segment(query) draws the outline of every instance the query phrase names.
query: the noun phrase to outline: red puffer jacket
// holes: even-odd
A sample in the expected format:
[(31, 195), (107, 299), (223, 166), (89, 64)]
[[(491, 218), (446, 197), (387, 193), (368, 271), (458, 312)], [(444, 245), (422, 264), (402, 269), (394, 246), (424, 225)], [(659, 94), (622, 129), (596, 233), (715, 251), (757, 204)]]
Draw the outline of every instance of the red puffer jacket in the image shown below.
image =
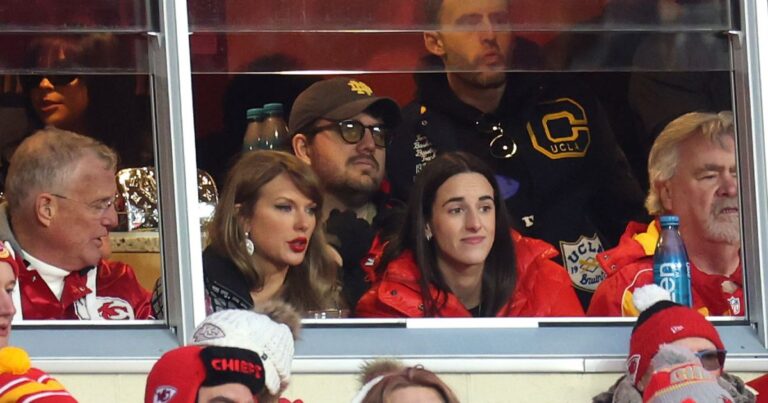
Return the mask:
[[(572, 287), (570, 278), (564, 268), (549, 259), (558, 255), (557, 251), (546, 242), (536, 239), (523, 237), (514, 231), (512, 235), (515, 243), (517, 278), (515, 290), (509, 302), (497, 312), (496, 317), (572, 316), (583, 316), (584, 313)], [(360, 300), (356, 308), (357, 317), (424, 317), (423, 304), (418, 281), (420, 274), (411, 251), (406, 251), (388, 265), (382, 277)], [(439, 310), (437, 317), (470, 317), (471, 315), (454, 294), (443, 296), (441, 291), (432, 287), (431, 292), (437, 301), (446, 298), (446, 302)]]
[[(598, 254), (597, 260), (608, 275), (599, 286), (592, 298), (587, 312), (588, 316), (638, 316), (640, 311), (633, 305), (632, 297), (635, 289), (653, 283), (653, 258), (659, 235), (659, 225), (657, 219), (648, 224), (630, 222), (618, 245), (612, 249)], [(741, 316), (745, 314), (743, 283), (743, 273), (741, 265), (729, 276), (704, 273), (696, 267), (694, 263), (690, 261), (691, 287), (694, 308), (706, 315), (727, 316)]]

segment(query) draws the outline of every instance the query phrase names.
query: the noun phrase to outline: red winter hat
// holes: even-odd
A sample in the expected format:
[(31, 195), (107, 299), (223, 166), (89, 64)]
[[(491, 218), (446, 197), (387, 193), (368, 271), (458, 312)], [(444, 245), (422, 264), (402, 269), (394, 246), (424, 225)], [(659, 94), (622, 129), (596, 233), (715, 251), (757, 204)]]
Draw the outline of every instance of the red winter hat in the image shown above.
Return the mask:
[(15, 259), (14, 253), (9, 243), (0, 241), (0, 262), (3, 262), (9, 264), (14, 272), (14, 276), (18, 278), (19, 267), (19, 263)]
[(637, 320), (630, 339), (630, 351), (627, 366), (629, 377), (635, 386), (640, 381), (649, 368), (650, 362), (656, 354), (662, 344), (667, 344), (687, 337), (699, 337), (709, 340), (719, 349), (724, 349), (723, 344), (715, 328), (702, 314), (695, 310), (667, 300), (661, 300), (642, 311)]
[(199, 387), (204, 386), (215, 386), (231, 383), (243, 384), (250, 389), (251, 393), (255, 396), (265, 389), (265, 377), (263, 364), (258, 355), (252, 351), (233, 347), (201, 346), (188, 346), (175, 349), (166, 353), (157, 361), (148, 375), (145, 393), (145, 403), (196, 403)]

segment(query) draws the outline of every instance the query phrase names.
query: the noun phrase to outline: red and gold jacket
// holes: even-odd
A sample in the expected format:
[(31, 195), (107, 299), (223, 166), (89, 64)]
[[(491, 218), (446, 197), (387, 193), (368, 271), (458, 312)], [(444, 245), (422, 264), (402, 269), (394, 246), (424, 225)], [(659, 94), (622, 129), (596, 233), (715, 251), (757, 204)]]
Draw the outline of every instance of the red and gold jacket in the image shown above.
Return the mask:
[(111, 320), (126, 319), (154, 319), (151, 303), (151, 294), (140, 285), (132, 268), (125, 263), (101, 260), (97, 266), (71, 273), (65, 277), (61, 300), (57, 299), (46, 283), (36, 270), (25, 265), (21, 269), (19, 275), (19, 296), (21, 307), (19, 311), (23, 319), (87, 319), (98, 320), (107, 319)]
[[(637, 316), (639, 313), (632, 302), (632, 296), (635, 288), (653, 283), (653, 257), (659, 236), (659, 221), (655, 220), (648, 224), (633, 222), (629, 223), (617, 246), (598, 255), (598, 261), (607, 274), (607, 278), (602, 282), (594, 294), (587, 312), (588, 316)], [(741, 316), (745, 314), (743, 283), (743, 273), (741, 265), (729, 276), (702, 273), (691, 261), (691, 284), (693, 307), (706, 315), (723, 316)]]
[[(509, 301), (497, 312), (496, 317), (575, 316), (583, 316), (584, 312), (571, 284), (570, 278), (563, 267), (550, 260), (557, 255), (557, 251), (548, 243), (536, 239), (524, 237), (513, 231), (513, 239), (515, 243), (517, 277), (515, 289)], [(406, 251), (388, 265), (381, 277), (361, 299), (357, 305), (356, 314), (361, 317), (424, 317), (423, 304), (419, 283), (420, 274), (411, 251)], [(453, 293), (442, 296), (442, 292), (432, 287), (431, 292), (437, 301), (445, 298), (446, 303), (440, 307), (437, 317), (471, 317), (470, 313)], [(371, 257), (370, 262), (376, 259)]]

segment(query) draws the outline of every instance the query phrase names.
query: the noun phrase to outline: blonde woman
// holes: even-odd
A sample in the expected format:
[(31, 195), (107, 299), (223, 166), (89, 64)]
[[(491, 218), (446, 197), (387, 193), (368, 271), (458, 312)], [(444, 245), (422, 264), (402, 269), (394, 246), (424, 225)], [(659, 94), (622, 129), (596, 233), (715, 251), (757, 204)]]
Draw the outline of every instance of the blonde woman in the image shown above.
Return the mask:
[(257, 151), (243, 155), (230, 171), (212, 222), (209, 228), (210, 246), (203, 252), (203, 261), (208, 309), (212, 312), (227, 309), (249, 309), (272, 300), (282, 300), (292, 305), (303, 315), (315, 310), (341, 309), (337, 276), (338, 264), (330, 253), (318, 222), (323, 200), (320, 185), (311, 168), (290, 154), (270, 151)]

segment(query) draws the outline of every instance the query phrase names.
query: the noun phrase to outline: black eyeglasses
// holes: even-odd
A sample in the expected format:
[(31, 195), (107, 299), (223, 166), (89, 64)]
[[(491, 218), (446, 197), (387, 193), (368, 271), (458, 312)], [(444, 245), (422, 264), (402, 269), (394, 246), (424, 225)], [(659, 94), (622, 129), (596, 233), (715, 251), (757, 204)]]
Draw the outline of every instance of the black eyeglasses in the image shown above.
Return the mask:
[(517, 146), (512, 137), (506, 134), (500, 122), (489, 121), (485, 116), (476, 122), (478, 130), (485, 134), (490, 135), (491, 139), (489, 145), (489, 152), (494, 158), (503, 159), (507, 159), (513, 157), (517, 151)]
[(38, 87), (40, 83), (44, 78), (48, 80), (52, 85), (57, 86), (62, 86), (70, 84), (80, 77), (79, 75), (23, 75), (19, 77), (22, 86), (25, 90), (29, 90), (33, 88)]
[(721, 369), (723, 366), (727, 352), (727, 350), (721, 350), (702, 350), (694, 353), (699, 359), (702, 365), (706, 370), (713, 371)]
[(390, 131), (388, 127), (382, 124), (372, 125), (365, 125), (359, 121), (355, 120), (345, 120), (342, 121), (314, 128), (311, 134), (315, 134), (321, 131), (328, 130), (334, 130), (338, 132), (344, 141), (350, 144), (356, 144), (361, 141), (365, 134), (366, 129), (370, 130), (374, 141), (375, 145), (379, 147), (386, 147), (389, 141)]

